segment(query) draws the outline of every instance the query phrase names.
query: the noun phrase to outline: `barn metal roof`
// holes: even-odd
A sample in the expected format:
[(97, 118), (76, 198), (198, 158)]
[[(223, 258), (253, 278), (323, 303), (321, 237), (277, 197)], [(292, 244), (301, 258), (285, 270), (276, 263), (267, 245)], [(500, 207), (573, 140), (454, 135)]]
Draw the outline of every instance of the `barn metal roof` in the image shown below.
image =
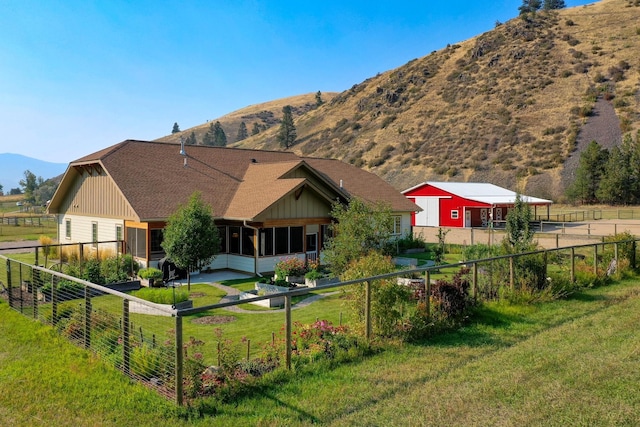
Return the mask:
[[(517, 193), (507, 189), (488, 183), (458, 182), (437, 182), (427, 181), (403, 191), (403, 194), (426, 185), (429, 185), (455, 195), (471, 200), (492, 205), (511, 204), (515, 203)], [(521, 199), (529, 204), (551, 204), (553, 201), (521, 194)]]

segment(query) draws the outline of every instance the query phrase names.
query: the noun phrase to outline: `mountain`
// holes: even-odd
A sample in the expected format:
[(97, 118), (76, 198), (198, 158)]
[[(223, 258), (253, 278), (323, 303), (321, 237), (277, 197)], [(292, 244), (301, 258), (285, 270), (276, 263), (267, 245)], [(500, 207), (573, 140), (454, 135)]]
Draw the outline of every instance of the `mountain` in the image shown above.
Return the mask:
[[(397, 68), (372, 77), (329, 99), (322, 106), (309, 108), (294, 116), (298, 138), (291, 150), (300, 155), (337, 158), (376, 173), (401, 190), (428, 180), (461, 181), (484, 181), (519, 190), (526, 194), (562, 201), (565, 188), (571, 183), (581, 150), (593, 139), (606, 147), (618, 145), (625, 134), (635, 135), (640, 123), (640, 0), (602, 0), (594, 4), (557, 11), (528, 14), (497, 24), (493, 30), (426, 55)], [(269, 110), (267, 102), (256, 112), (240, 116), (269, 118), (269, 125), (259, 133), (239, 142), (229, 138), (230, 146), (277, 150), (278, 108)], [(223, 124), (232, 117), (237, 124), (239, 112), (217, 119)]]
[(20, 188), (19, 181), (24, 179), (24, 172), (28, 170), (38, 177), (42, 177), (45, 180), (57, 177), (66, 171), (67, 163), (53, 163), (40, 160), (17, 154), (7, 153), (0, 153), (0, 183), (3, 187), (4, 194), (8, 194), (11, 189), (16, 188)]

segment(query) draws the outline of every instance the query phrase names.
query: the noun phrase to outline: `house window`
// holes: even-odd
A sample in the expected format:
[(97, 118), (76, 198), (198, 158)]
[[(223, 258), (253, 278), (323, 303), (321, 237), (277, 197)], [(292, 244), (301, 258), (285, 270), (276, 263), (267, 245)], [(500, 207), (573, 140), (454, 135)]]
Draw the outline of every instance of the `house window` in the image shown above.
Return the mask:
[(289, 254), (289, 249), (288, 245), (289, 241), (289, 227), (279, 227), (275, 229), (275, 255)]
[(92, 239), (93, 247), (97, 247), (98, 237), (98, 223), (96, 222), (92, 222)]
[(300, 253), (304, 251), (304, 231), (303, 227), (290, 227), (290, 253)]
[(221, 227), (218, 227), (218, 233), (220, 244), (219, 253), (227, 253), (227, 227), (223, 226), (219, 226)]
[(451, 219), (458, 219), (459, 217), (459, 211), (457, 210), (452, 210), (451, 213)]
[(70, 219), (66, 219), (65, 222), (65, 238), (67, 239), (71, 239), (71, 221)]
[(254, 250), (254, 230), (247, 227), (242, 227), (242, 254), (249, 256), (254, 256), (255, 251)]
[(127, 247), (127, 251), (133, 256), (139, 258), (145, 259), (147, 254), (146, 253), (146, 229), (127, 227), (127, 233), (126, 237)]
[(116, 236), (116, 240), (121, 241), (123, 240), (122, 227), (122, 225), (116, 225), (116, 230), (115, 232)]
[(260, 230), (260, 256), (274, 256), (274, 228), (265, 228)]
[(164, 252), (164, 251), (161, 245), (163, 241), (163, 229), (150, 229), (150, 240), (151, 248), (150, 248), (152, 253), (160, 253)]
[(401, 216), (397, 215), (399, 216), (393, 216), (393, 223), (392, 234), (394, 235), (398, 235), (402, 234), (401, 220)]
[(275, 255), (281, 255), (293, 253), (300, 253), (304, 251), (304, 228), (300, 226), (301, 227), (279, 227), (275, 228)]
[(229, 234), (228, 238), (229, 242), (229, 254), (240, 254), (240, 238), (241, 240), (240, 231), (240, 227), (236, 226), (229, 226)]

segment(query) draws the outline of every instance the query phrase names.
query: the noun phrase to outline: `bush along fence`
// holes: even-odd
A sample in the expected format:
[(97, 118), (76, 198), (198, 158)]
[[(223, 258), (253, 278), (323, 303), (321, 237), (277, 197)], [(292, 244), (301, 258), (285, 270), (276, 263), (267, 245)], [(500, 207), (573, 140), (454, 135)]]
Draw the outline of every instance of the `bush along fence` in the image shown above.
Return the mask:
[[(558, 298), (583, 287), (605, 284), (612, 277), (619, 277), (636, 268), (637, 238), (507, 255), (448, 264), (403, 270), (309, 288), (298, 286), (284, 292), (240, 300), (224, 298), (215, 304), (183, 309), (150, 302), (132, 295), (52, 270), (0, 256), (0, 291), (12, 308), (28, 316), (50, 325), (74, 343), (95, 353), (124, 373), (182, 405), (195, 398), (210, 396), (231, 398), (244, 387), (249, 387), (269, 371), (327, 359), (337, 362), (364, 355), (373, 350), (375, 343), (389, 337), (411, 340), (425, 338), (444, 329), (458, 326), (479, 302), (506, 298), (516, 303)], [(222, 309), (271, 298), (284, 298), (284, 308), (279, 313), (269, 310), (251, 315), (256, 325), (276, 319), (274, 328), (280, 332), (266, 332), (258, 339), (233, 341), (225, 337), (225, 324), (198, 326), (205, 317), (212, 317)], [(343, 290), (335, 304), (347, 303), (352, 308), (344, 323), (341, 310), (339, 320), (334, 318), (339, 310), (329, 310), (334, 319), (317, 319), (306, 324), (293, 318), (295, 313), (302, 320), (306, 309), (294, 310), (294, 302), (314, 294), (330, 294), (337, 289)], [(362, 268), (369, 268), (388, 261), (375, 258)]]

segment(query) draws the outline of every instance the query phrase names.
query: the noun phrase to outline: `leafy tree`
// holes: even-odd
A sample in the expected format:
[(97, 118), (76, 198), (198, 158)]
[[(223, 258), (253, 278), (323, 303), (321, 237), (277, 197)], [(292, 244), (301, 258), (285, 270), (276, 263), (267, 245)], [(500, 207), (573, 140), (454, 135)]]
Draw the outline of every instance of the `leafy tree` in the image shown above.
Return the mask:
[(213, 144), (214, 146), (218, 146), (225, 147), (227, 144), (227, 138), (225, 133), (219, 121), (216, 121), (216, 122), (213, 127)]
[(321, 96), (321, 92), (319, 91), (318, 91), (315, 96), (316, 106), (317, 107), (321, 106), (324, 102)]
[(282, 147), (286, 149), (290, 148), (295, 142), (297, 135), (296, 129), (293, 120), (291, 106), (287, 105), (288, 106), (283, 107), (283, 118), (281, 124), (280, 129), (277, 136), (277, 140)]
[(187, 270), (188, 288), (190, 291), (190, 271), (211, 262), (217, 254), (220, 246), (220, 240), (217, 227), (215, 223), (211, 207), (203, 202), (199, 192), (192, 194), (187, 204), (179, 207), (169, 218), (163, 233), (163, 241), (161, 245), (170, 260), (178, 267)]
[(0, 186), (0, 195), (1, 195), (5, 194), (3, 192), (3, 187), (1, 183)]
[(530, 247), (534, 234), (534, 230), (530, 227), (532, 216), (530, 206), (524, 201), (519, 193), (517, 193), (513, 208), (509, 210), (506, 219), (506, 234), (505, 239), (507, 244), (516, 252), (520, 252)]
[(190, 145), (197, 145), (197, 141), (196, 136), (194, 131), (192, 131), (185, 141), (185, 144)]
[(254, 122), (252, 130), (252, 135), (256, 135), (260, 133), (261, 129), (260, 126), (258, 122)]
[(337, 276), (342, 275), (352, 261), (365, 256), (373, 251), (382, 253), (391, 236), (393, 221), (391, 214), (391, 208), (387, 205), (379, 203), (374, 205), (368, 204), (357, 198), (353, 198), (347, 206), (337, 202), (332, 207), (331, 215), (335, 221), (332, 225), (333, 237), (329, 238), (325, 250), (325, 259), (333, 273)]
[(37, 188), (43, 183), (42, 177), (38, 177), (29, 170), (27, 170), (23, 173), (25, 178), (19, 181), (19, 184), (22, 188), (25, 195), (25, 200), (31, 203), (35, 203), (35, 197), (34, 193)]
[(174, 122), (174, 124), (172, 130), (172, 134), (179, 133), (180, 131), (180, 130), (179, 126), (177, 122)]
[(44, 206), (53, 196), (58, 186), (58, 184), (52, 180), (46, 180), (40, 185), (38, 187), (34, 192), (34, 202), (35, 204)]
[(245, 122), (241, 122), (239, 127), (236, 139), (236, 141), (241, 141), (247, 138), (248, 136), (248, 131)]
[(579, 201), (584, 204), (597, 203), (598, 200), (596, 194), (598, 188), (603, 174), (608, 155), (607, 149), (602, 149), (596, 141), (592, 141), (581, 154), (578, 167), (576, 171), (576, 177), (572, 185), (568, 188), (566, 193), (568, 198), (573, 201)]
[(547, 11), (550, 10), (561, 9), (566, 7), (564, 0), (543, 0), (543, 4), (542, 8)]
[(22, 194), (22, 190), (21, 192), (20, 188), (11, 188), (9, 194), (12, 195), (18, 195)]

